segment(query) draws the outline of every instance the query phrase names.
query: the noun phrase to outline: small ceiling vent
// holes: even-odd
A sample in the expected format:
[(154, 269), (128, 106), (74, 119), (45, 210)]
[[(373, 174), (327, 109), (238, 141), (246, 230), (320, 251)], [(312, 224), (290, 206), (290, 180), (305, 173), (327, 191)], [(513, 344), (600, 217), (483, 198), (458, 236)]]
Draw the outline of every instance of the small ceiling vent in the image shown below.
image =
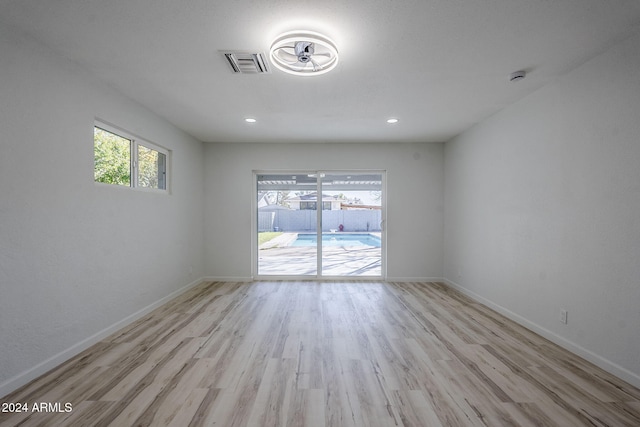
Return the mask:
[(233, 51), (224, 51), (223, 54), (234, 73), (253, 74), (261, 74), (271, 72), (268, 68), (267, 63), (262, 53), (253, 53)]

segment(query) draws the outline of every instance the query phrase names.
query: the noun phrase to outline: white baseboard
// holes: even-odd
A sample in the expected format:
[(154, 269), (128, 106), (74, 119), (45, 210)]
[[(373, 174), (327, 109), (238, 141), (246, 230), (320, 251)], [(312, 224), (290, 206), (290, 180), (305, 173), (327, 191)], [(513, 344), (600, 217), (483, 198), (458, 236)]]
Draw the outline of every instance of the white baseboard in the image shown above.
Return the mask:
[(203, 281), (220, 282), (250, 282), (254, 280), (250, 277), (244, 277), (224, 276), (207, 276), (202, 278)]
[[(274, 275), (274, 276), (261, 277), (257, 278), (245, 277), (206, 277), (203, 279), (210, 281), (233, 282), (244, 282), (259, 281), (263, 280), (267, 281), (272, 280), (282, 281), (291, 280), (305, 280), (318, 281), (327, 280), (331, 281), (337, 279), (333, 277), (318, 278), (314, 276), (306, 277), (278, 276)], [(352, 276), (348, 277), (340, 277), (339, 280), (350, 281), (356, 281), (367, 280), (393, 282), (443, 282), (446, 280), (441, 277), (388, 277), (384, 279), (373, 278), (367, 277)]]
[(388, 282), (444, 282), (445, 280), (444, 278), (440, 277), (387, 277), (386, 280)]
[(610, 373), (640, 389), (640, 375), (628, 370), (621, 366), (551, 331), (485, 298), (450, 280), (444, 278), (444, 283), (480, 303), (488, 307), (510, 319), (554, 343), (579, 356)]
[(88, 337), (33, 367), (0, 384), (0, 397), (5, 396), (21, 387), (36, 378), (42, 375), (107, 337), (117, 331), (139, 319), (162, 305), (206, 280), (207, 279), (203, 278), (194, 281), (130, 315), (123, 319), (96, 333)]
[[(223, 276), (210, 276), (201, 278), (203, 281), (236, 282), (246, 282), (266, 280), (302, 280), (298, 277), (286, 276), (275, 276), (270, 276), (257, 278), (247, 277)], [(388, 282), (445, 282), (445, 278), (441, 277), (388, 277), (385, 279), (371, 279), (374, 280), (380, 280)], [(351, 280), (355, 281), (362, 280), (368, 280), (371, 278), (354, 276), (352, 277), (339, 278), (346, 281)], [(315, 275), (310, 277), (304, 277), (303, 280), (323, 280), (322, 278), (318, 279)], [(328, 277), (327, 280), (334, 280), (334, 277)]]

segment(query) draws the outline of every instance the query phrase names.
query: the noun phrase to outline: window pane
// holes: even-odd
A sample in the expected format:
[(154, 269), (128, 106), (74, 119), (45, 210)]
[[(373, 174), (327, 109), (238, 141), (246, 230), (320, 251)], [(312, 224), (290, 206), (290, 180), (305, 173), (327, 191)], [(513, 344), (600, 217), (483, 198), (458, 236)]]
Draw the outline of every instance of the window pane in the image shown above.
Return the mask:
[(383, 178), (381, 173), (356, 173), (327, 173), (322, 178), (323, 199), (331, 197), (336, 201), (333, 207), (322, 211), (322, 267), (321, 272), (323, 276), (374, 276), (378, 277), (382, 275), (382, 184)]
[(138, 186), (145, 188), (166, 189), (166, 184), (165, 180), (166, 172), (166, 155), (157, 151), (138, 144)]
[(314, 175), (300, 174), (261, 174), (256, 176), (257, 186), (258, 252), (257, 269), (258, 275), (280, 275), (313, 276), (317, 275), (318, 258), (316, 237), (317, 233), (316, 196), (317, 179)]
[(128, 186), (131, 186), (131, 170), (130, 166), (131, 150), (131, 142), (130, 140), (94, 126), (94, 178), (96, 182)]

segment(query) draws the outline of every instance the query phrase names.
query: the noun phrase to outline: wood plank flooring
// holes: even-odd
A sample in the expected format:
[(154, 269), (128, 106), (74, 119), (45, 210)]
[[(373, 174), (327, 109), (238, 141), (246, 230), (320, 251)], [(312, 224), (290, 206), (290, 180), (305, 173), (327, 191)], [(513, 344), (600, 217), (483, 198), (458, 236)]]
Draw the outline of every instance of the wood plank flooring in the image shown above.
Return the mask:
[[(29, 404), (29, 413), (0, 414), (0, 426), (463, 426), (640, 426), (640, 391), (496, 313), (439, 283), (275, 281), (247, 283), (205, 283), (195, 288), (1, 400)], [(60, 410), (53, 412), (31, 412), (31, 405), (40, 402), (60, 403)], [(73, 410), (64, 413), (64, 403), (70, 403)]]

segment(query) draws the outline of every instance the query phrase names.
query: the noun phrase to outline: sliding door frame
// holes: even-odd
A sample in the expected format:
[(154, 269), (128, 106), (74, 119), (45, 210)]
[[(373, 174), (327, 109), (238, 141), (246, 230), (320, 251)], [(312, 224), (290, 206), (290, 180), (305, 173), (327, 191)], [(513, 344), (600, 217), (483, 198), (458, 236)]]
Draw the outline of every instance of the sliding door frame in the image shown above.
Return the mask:
[[(252, 178), (251, 221), (251, 271), (253, 280), (378, 280), (386, 280), (387, 248), (386, 240), (387, 230), (387, 174), (386, 170), (375, 169), (321, 170), (300, 170), (289, 169), (285, 170), (254, 170)], [(380, 237), (381, 235), (381, 274), (368, 276), (345, 275), (341, 276), (328, 276), (322, 274), (322, 193), (323, 189), (321, 177), (325, 174), (380, 174), (382, 182)], [(320, 198), (317, 202), (316, 217), (316, 232), (319, 241), (316, 248), (317, 264), (317, 270), (315, 275), (260, 275), (258, 268), (259, 255), (258, 242), (258, 211), (257, 202), (258, 192), (257, 179), (259, 175), (268, 175), (270, 174), (278, 175), (282, 174), (287, 175), (316, 174), (317, 180), (315, 189)]]

